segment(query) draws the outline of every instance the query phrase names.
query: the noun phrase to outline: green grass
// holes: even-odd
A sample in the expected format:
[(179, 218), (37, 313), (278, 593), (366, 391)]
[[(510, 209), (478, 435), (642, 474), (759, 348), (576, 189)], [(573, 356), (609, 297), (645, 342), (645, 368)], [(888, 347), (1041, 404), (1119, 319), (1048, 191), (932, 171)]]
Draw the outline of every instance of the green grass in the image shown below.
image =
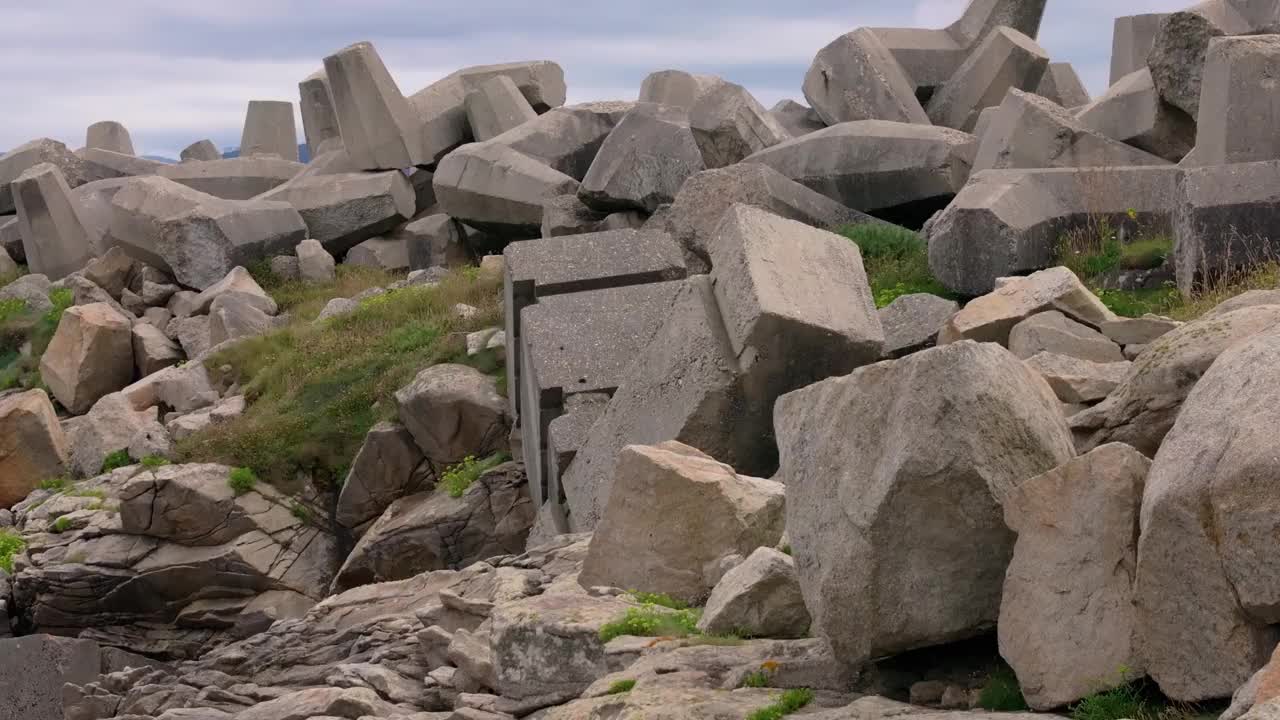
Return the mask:
[(72, 489), (65, 494), (69, 497), (88, 498), (94, 498), (100, 501), (105, 500), (107, 496), (105, 491), (100, 488), (92, 488), (88, 489)]
[(12, 574), (14, 569), (13, 558), (25, 548), (26, 542), (20, 535), (13, 531), (6, 529), (0, 529), (0, 567), (5, 573)]
[(134, 464), (132, 459), (126, 449), (122, 449), (111, 453), (104, 459), (99, 474), (104, 474), (112, 472), (117, 469), (130, 466)]
[(148, 455), (140, 460), (140, 464), (145, 468), (149, 470), (154, 470), (167, 465), (171, 464), (170, 461), (162, 457), (154, 455)]
[(297, 501), (293, 501), (290, 506), (291, 514), (297, 519), (305, 524), (309, 524), (312, 520), (312, 514), (307, 506)]
[(650, 637), (673, 637), (680, 638), (700, 635), (697, 626), (701, 614), (699, 610), (693, 609), (674, 610), (654, 605), (645, 605), (640, 607), (629, 608), (621, 619), (602, 625), (599, 635), (602, 642), (607, 643), (618, 637), (625, 636)]
[(253, 490), (257, 486), (258, 478), (251, 468), (239, 467), (231, 470), (228, 479), (228, 484), (237, 496), (243, 495)]
[(928, 293), (950, 298), (955, 296), (935, 279), (929, 268), (927, 242), (917, 233), (897, 226), (873, 224), (862, 224), (843, 228), (837, 231), (858, 245), (876, 306), (882, 309), (900, 296), (919, 293)]
[[(245, 341), (211, 359), (208, 365), (218, 374), (224, 365), (231, 368), (229, 380), (241, 383), (250, 405), (241, 417), (189, 437), (177, 445), (178, 459), (183, 462), (214, 462), (251, 467), (265, 482), (287, 489), (301, 472), (337, 487), (372, 425), (396, 417), (395, 391), (409, 383), (423, 368), (443, 362), (467, 363), (465, 333), (501, 324), (500, 279), (475, 280), (458, 271), (443, 280), (438, 287), (415, 286), (368, 299), (355, 311), (317, 324), (310, 321), (329, 298), (357, 294), (363, 285), (386, 281), (388, 276), (340, 266), (338, 282), (330, 286), (304, 286), (299, 283), (267, 283), (263, 286), (292, 317), (289, 326)], [(460, 302), (476, 306), (482, 311), (469, 321), (454, 317), (449, 308)]]
[[(5, 301), (0, 308), (0, 390), (13, 389), (31, 389), (43, 386), (39, 371), (39, 362), (55, 333), (65, 310), (72, 306), (74, 299), (71, 289), (54, 290), (48, 295), (54, 308), (40, 315), (20, 301)], [(25, 355), (19, 351), (30, 342), (30, 353)]]
[(42, 481), (38, 485), (38, 489), (54, 492), (64, 492), (71, 484), (69, 479), (65, 477), (48, 478)]
[(689, 604), (674, 598), (668, 594), (662, 593), (651, 593), (633, 590), (631, 590), (627, 593), (637, 601), (643, 604), (659, 606), (675, 610), (684, 610), (690, 608)]
[(615, 695), (629, 692), (636, 686), (637, 681), (633, 679), (626, 679), (613, 682), (606, 691), (606, 695)]
[(1021, 690), (1016, 676), (1012, 670), (1007, 667), (1001, 667), (991, 674), (980, 693), (979, 700), (979, 706), (986, 710), (1000, 712), (1012, 712), (1025, 711), (1029, 709)]
[(459, 463), (448, 468), (442, 475), (439, 485), (450, 497), (460, 498), (473, 483), (482, 475), (489, 470), (499, 466), (510, 459), (506, 453), (498, 452), (482, 460), (477, 460), (473, 457), (469, 456)]
[(797, 712), (811, 703), (815, 697), (811, 689), (805, 688), (785, 690), (773, 704), (760, 709), (749, 715), (747, 720), (775, 720)]
[(741, 683), (741, 687), (748, 688), (764, 688), (769, 687), (770, 681), (770, 677), (768, 672), (762, 669), (751, 673), (746, 676)]
[(61, 534), (71, 529), (71, 520), (66, 516), (59, 516), (51, 526), (51, 531), (55, 534)]

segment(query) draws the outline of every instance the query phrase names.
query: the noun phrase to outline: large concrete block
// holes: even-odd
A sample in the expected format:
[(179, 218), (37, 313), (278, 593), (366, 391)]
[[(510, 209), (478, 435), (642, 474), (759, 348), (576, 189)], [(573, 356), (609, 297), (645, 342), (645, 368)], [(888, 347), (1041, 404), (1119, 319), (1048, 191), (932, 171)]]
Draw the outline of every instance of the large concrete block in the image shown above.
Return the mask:
[(1147, 62), (1161, 98), (1194, 118), (1198, 116), (1203, 68), (1209, 43), (1212, 38), (1227, 35), (1246, 34), (1250, 32), (1249, 24), (1227, 0), (1207, 0), (1188, 9), (1170, 14), (1161, 20)]
[(287, 202), (297, 210), (306, 224), (309, 237), (319, 241), (327, 251), (336, 256), (346, 252), (364, 240), (386, 233), (415, 215), (415, 193), (409, 181), (401, 171), (386, 171), (378, 173), (353, 173), (312, 176), (294, 180), (256, 198)]
[(69, 187), (74, 188), (96, 180), (119, 177), (119, 173), (111, 169), (83, 159), (71, 151), (62, 143), (46, 138), (40, 138), (21, 145), (0, 156), (0, 215), (14, 213), (15, 209), (10, 184), (28, 169), (43, 163), (50, 163), (61, 171)]
[(945, 82), (964, 61), (968, 53), (968, 48), (945, 29), (905, 28), (871, 28), (870, 30), (904, 70), (918, 98), (924, 103)]
[(1174, 257), (1179, 288), (1186, 297), (1213, 285), (1224, 275), (1275, 261), (1280, 255), (1280, 238), (1274, 230), (1280, 215), (1280, 160), (1247, 163), (1188, 168), (1183, 172), (1177, 189), (1174, 217)]
[(312, 159), (335, 146), (330, 141), (336, 140), (340, 142), (341, 136), (327, 76), (322, 68), (299, 83), (300, 107), (305, 137)]
[(1050, 62), (1035, 93), (1065, 108), (1071, 109), (1086, 105), (1091, 101), (1090, 96), (1074, 67), (1069, 63), (1058, 63)]
[(1202, 110), (1198, 119), (1196, 141), (1196, 161), (1203, 166), (1280, 159), (1280, 139), (1274, 129), (1280, 121), (1280, 106), (1272, 83), (1280, 74), (1280, 35), (1213, 38), (1207, 49), (1200, 102)]
[(1156, 88), (1149, 68), (1144, 67), (1118, 80), (1098, 99), (1078, 111), (1077, 118), (1083, 124), (1109, 137), (1129, 144), (1172, 162), (1179, 162), (1191, 151), (1196, 141), (1196, 122), (1183, 111), (1163, 101)]
[(698, 97), (689, 111), (690, 125), (706, 166), (711, 169), (735, 164), (753, 153), (768, 148), (792, 137), (743, 86), (717, 79), (719, 81)]
[(1168, 14), (1155, 13), (1117, 17), (1114, 24), (1109, 83), (1113, 85), (1122, 78), (1146, 67), (1147, 58), (1153, 46), (1159, 25)]
[(815, 110), (790, 99), (779, 101), (769, 112), (780, 125), (793, 137), (799, 137), (828, 127)]
[(672, 201), (686, 179), (705, 168), (705, 161), (691, 127), (688, 112), (679, 107), (641, 103), (624, 117), (606, 139), (579, 188), (579, 196), (589, 207), (602, 212), (626, 211), (636, 209), (653, 212), (661, 205)]
[(929, 118), (915, 96), (915, 87), (895, 57), (872, 30), (863, 28), (841, 36), (819, 51), (805, 76), (803, 91), (806, 98), (823, 121), (829, 125), (858, 120), (884, 120), (908, 123), (929, 124)]
[(0, 684), (0, 720), (63, 720), (63, 685), (67, 683), (82, 685), (95, 681), (101, 670), (100, 647), (93, 641), (41, 635), (32, 635), (23, 637), (0, 640)]
[(977, 174), (932, 224), (929, 236), (930, 268), (939, 281), (958, 294), (977, 296), (993, 291), (997, 278), (1027, 273), (1054, 265), (1056, 249), (1062, 235), (1106, 219), (1113, 228), (1137, 228), (1152, 231), (1168, 227), (1180, 169), (1174, 166), (1147, 167), (1059, 169), (988, 170)]
[(248, 200), (288, 182), (306, 167), (295, 161), (265, 156), (252, 157), (240, 157), (200, 162), (188, 162), (160, 167), (156, 174), (192, 188), (202, 193), (229, 200)]
[(212, 197), (162, 177), (131, 179), (112, 195), (107, 235), (108, 243), (120, 246), (128, 255), (154, 267), (163, 268), (168, 262), (159, 251), (161, 244), (161, 221), (168, 217), (182, 214)]
[(999, 27), (991, 32), (939, 90), (931, 98), (928, 107), (928, 115), (934, 124), (966, 131), (972, 130), (983, 108), (1001, 103), (1010, 87), (1032, 92), (1040, 85), (1049, 62), (1047, 53), (1031, 38), (1008, 27)]
[(476, 88), (468, 92), (465, 101), (467, 117), (475, 140), (480, 141), (488, 140), (536, 118), (537, 114), (510, 78), (505, 76), (495, 76), (482, 83)]
[(966, 182), (977, 148), (977, 139), (969, 134), (943, 127), (873, 120), (844, 123), (778, 145), (749, 157), (745, 162), (766, 164), (783, 175), (851, 208), (902, 224), (918, 227), (932, 214), (946, 205)]
[(325, 72), (342, 142), (352, 163), (359, 169), (370, 170), (402, 169), (414, 165), (432, 163), (435, 159), (424, 152), (419, 131), (419, 120), (409, 101), (400, 91), (371, 42), (359, 42), (324, 58)]
[(544, 202), (558, 196), (578, 192), (578, 181), (504, 145), (491, 141), (470, 144), (451, 153), (440, 163), (433, 177), (433, 186), (438, 203), (443, 212), (480, 230), (514, 238), (533, 238), (540, 234)]
[(715, 75), (691, 73), (675, 69), (652, 72), (643, 79), (637, 102), (661, 104), (691, 110), (698, 99), (723, 80)]
[(998, 27), (1007, 27), (1031, 38), (1036, 38), (1038, 33), (1048, 0), (970, 0), (962, 16), (947, 29), (964, 47), (972, 48), (987, 37), (991, 31)]
[(73, 201), (70, 189), (61, 171), (54, 164), (42, 163), (25, 171), (11, 183), (12, 195), (17, 208), (25, 259), (30, 271), (56, 280), (82, 269), (95, 255), (95, 241), (90, 235), (91, 228), (86, 226), (77, 203)]
[(1110, 138), (1089, 128), (1061, 106), (1043, 97), (1011, 88), (991, 120), (982, 138), (973, 167), (974, 172), (990, 169), (1083, 167), (1120, 167), (1170, 164), (1166, 160)]
[(110, 170), (120, 176), (128, 177), (157, 174), (159, 170), (168, 164), (160, 162), (98, 148), (84, 148), (75, 153), (86, 161)]
[(209, 140), (205, 139), (193, 143), (181, 151), (180, 158), (182, 162), (201, 161), (210, 161), (222, 159), (222, 154), (214, 144)]
[(114, 121), (101, 121), (88, 126), (86, 133), (86, 148), (92, 148), (105, 150), (126, 155), (136, 155), (130, 133), (121, 123)]
[(445, 214), (434, 214), (419, 218), (398, 229), (392, 237), (404, 242), (407, 250), (410, 270), (424, 270), (431, 267), (453, 268), (467, 265), (472, 260), (465, 244), (466, 234), (462, 224)]
[(606, 101), (554, 108), (519, 126), (494, 138), (495, 143), (507, 146), (579, 181), (584, 178), (604, 141), (622, 119), (637, 104), (628, 102)]
[(284, 101), (250, 100), (248, 107), (240, 145), (240, 155), (245, 157), (260, 156), (274, 156), (295, 162), (299, 160), (297, 136), (292, 103)]
[(0, 216), (0, 247), (3, 247), (14, 261), (21, 263), (25, 262), (25, 250), (22, 240), (22, 234), (19, 220), (16, 215)]

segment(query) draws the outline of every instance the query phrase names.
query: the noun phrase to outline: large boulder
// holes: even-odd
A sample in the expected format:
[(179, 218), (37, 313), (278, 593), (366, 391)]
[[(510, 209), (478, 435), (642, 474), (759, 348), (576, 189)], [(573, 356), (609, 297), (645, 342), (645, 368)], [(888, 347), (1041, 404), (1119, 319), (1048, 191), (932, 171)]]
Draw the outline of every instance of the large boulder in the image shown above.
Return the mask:
[(1124, 358), (1120, 346), (1095, 329), (1075, 321), (1058, 311), (1049, 311), (1034, 315), (1014, 326), (1010, 332), (1008, 347), (1013, 353), (1024, 360), (1042, 352), (1048, 352), (1100, 363), (1122, 362)]
[(1227, 0), (1206, 0), (1187, 9), (1170, 14), (1161, 19), (1146, 61), (1161, 99), (1197, 119), (1202, 91), (1202, 75), (1209, 43), (1216, 36), (1249, 34), (1250, 26)]
[(965, 339), (1008, 345), (1010, 333), (1014, 326), (1033, 315), (1055, 310), (1077, 321), (1098, 327), (1105, 322), (1117, 320), (1116, 316), (1068, 268), (1056, 267), (1031, 274), (1027, 277), (1009, 278), (994, 291), (972, 301), (950, 318), (939, 335), (938, 344), (945, 344)]
[(790, 638), (806, 637), (812, 619), (805, 605), (793, 558), (773, 548), (761, 547), (752, 552), (744, 561), (725, 574), (712, 591), (698, 625), (699, 630), (709, 634), (742, 633), (753, 637)]
[(806, 74), (803, 86), (804, 95), (823, 122), (828, 125), (861, 120), (882, 120), (930, 125), (929, 118), (916, 97), (914, 85), (893, 55), (873, 30), (863, 28), (841, 36), (819, 51)]
[(380, 423), (370, 430), (354, 459), (339, 496), (334, 517), (338, 524), (360, 534), (395, 501), (417, 491), (434, 480), (432, 470), (412, 436), (403, 426), (393, 423)]
[(180, 158), (182, 162), (199, 162), (217, 160), (222, 159), (222, 153), (212, 141), (206, 139), (195, 142), (190, 145), (181, 151)]
[(440, 364), (422, 370), (411, 383), (395, 392), (400, 419), (426, 457), (436, 464), (445, 465), (457, 463), (470, 456), (480, 458), (505, 446), (510, 423), (506, 399), (497, 393), (496, 380), (468, 366), (452, 364)]
[(320, 155), (322, 151), (332, 146), (332, 141), (341, 142), (341, 135), (327, 75), (322, 67), (298, 84), (300, 98), (299, 109), (303, 124), (305, 138), (312, 158)]
[(1279, 469), (1272, 439), (1280, 401), (1280, 331), (1274, 322), (1270, 327), (1222, 352), (1187, 397), (1152, 466), (1142, 504), (1136, 594), (1141, 653), (1148, 672), (1166, 695), (1177, 700), (1192, 701), (1229, 696), (1266, 662), (1278, 639), (1274, 625), (1280, 618), (1280, 573), (1270, 547), (1277, 531), (1277, 508), (1271, 480)]
[(1126, 378), (1131, 367), (1129, 361), (1100, 363), (1051, 352), (1039, 352), (1024, 361), (1046, 380), (1060, 400), (1073, 406), (1098, 402), (1110, 395)]
[(1031, 707), (1040, 711), (1068, 705), (1096, 692), (1124, 684), (1142, 675), (1133, 580), (1137, 567), (1138, 514), (1150, 461), (1131, 447), (1118, 443), (1102, 446), (1051, 471), (1016, 484), (1003, 501), (1005, 521), (1018, 536), (1004, 583), (998, 628), (1000, 652), (1016, 673), (1024, 696)]
[(0, 509), (7, 509), (22, 500), (44, 480), (63, 475), (68, 458), (67, 441), (48, 396), (43, 390), (36, 389), (0, 397)]
[(103, 463), (109, 455), (130, 447), (139, 435), (157, 429), (158, 408), (135, 409), (123, 393), (111, 393), (98, 400), (85, 415), (68, 420), (63, 426), (70, 450), (68, 469), (73, 477), (93, 478), (101, 474)]
[(440, 163), (432, 182), (441, 211), (450, 216), (482, 230), (522, 238), (536, 237), (540, 234), (544, 202), (558, 196), (578, 192), (578, 181), (497, 141), (470, 144), (448, 154)]
[(483, 473), (457, 498), (442, 489), (395, 500), (361, 537), (334, 580), (334, 591), (340, 592), (360, 585), (406, 579), (430, 570), (459, 569), (488, 558), (523, 552), (534, 516), (523, 471), (515, 464), (509, 463)]
[(935, 124), (967, 132), (972, 131), (982, 110), (987, 107), (999, 104), (1011, 87), (1033, 93), (1040, 84), (1049, 63), (1047, 52), (1031, 38), (1009, 27), (998, 27), (991, 31), (944, 85), (930, 99), (927, 109), (929, 119)]
[(401, 92), (372, 44), (361, 41), (324, 58), (324, 69), (339, 134), (347, 156), (355, 168), (365, 170), (392, 170), (433, 162), (435, 158), (427, 156), (422, 146), (416, 115), (408, 100)]
[(816, 111), (793, 100), (781, 100), (769, 112), (792, 137), (799, 137), (828, 127)]
[(413, 217), (415, 210), (415, 195), (412, 185), (401, 171), (376, 173), (350, 173), (318, 175), (297, 179), (260, 196), (258, 200), (287, 202), (297, 210), (306, 225), (309, 238), (319, 241), (329, 253), (340, 255), (364, 240), (386, 233)]
[(1280, 185), (1280, 159), (1265, 161), (1186, 168), (1179, 179), (1173, 216), (1174, 244), (1173, 254), (1178, 286), (1184, 296), (1189, 297), (1213, 287), (1230, 274), (1269, 263), (1280, 256), (1280, 238), (1274, 235), (1273, 227), (1280, 205), (1276, 192)]
[(682, 107), (643, 103), (627, 113), (605, 140), (578, 191), (580, 197), (589, 207), (604, 212), (638, 209), (653, 213), (661, 204), (672, 202), (686, 179), (707, 167), (690, 123), (690, 112)]
[(1109, 442), (1124, 442), (1153, 458), (1178, 417), (1184, 401), (1200, 379), (1224, 351), (1280, 323), (1280, 305), (1261, 305), (1237, 310), (1222, 315), (1207, 317), (1188, 323), (1154, 341), (1135, 361), (1123, 383), (1102, 403), (1073, 417), (1070, 423), (1082, 450), (1088, 450)]
[[(776, 482), (738, 475), (733, 469), (686, 445), (672, 441), (652, 446), (628, 446), (619, 454), (610, 498), (592, 539), (579, 581), (585, 587), (605, 585), (668, 595), (692, 604), (702, 604), (715, 585), (714, 569), (727, 555), (747, 556), (760, 547), (776, 545), (783, 533), (784, 488)], [(655, 535), (655, 527), (668, 529)], [(715, 518), (711, 523), (698, 519)]]
[[(404, 243), (410, 270), (423, 270), (433, 267), (453, 268), (467, 265), (472, 258), (466, 244), (466, 230), (460, 223), (449, 216), (441, 213), (421, 217), (398, 229), (390, 238)], [(577, 198), (570, 195), (565, 197)]]
[(130, 319), (104, 302), (70, 308), (63, 313), (61, 321), (40, 362), (41, 377), (55, 398), (72, 413), (84, 414), (104, 395), (125, 388), (134, 378), (134, 364)]
[(1163, 101), (1160, 97), (1149, 69), (1145, 66), (1117, 80), (1102, 96), (1078, 111), (1076, 116), (1080, 123), (1112, 138), (1173, 162), (1180, 162), (1196, 144), (1197, 127), (1195, 121), (1183, 111)]
[(1090, 96), (1077, 72), (1070, 63), (1057, 63), (1051, 62), (1047, 67), (1041, 82), (1034, 93), (1064, 108), (1072, 109), (1087, 105), (1091, 102)]
[(898, 297), (887, 306), (878, 310), (879, 318), (885, 334), (885, 357), (898, 357), (918, 351), (934, 345), (942, 328), (960, 309), (957, 302), (927, 293), (915, 293)]
[(606, 101), (588, 103), (554, 108), (519, 126), (496, 137), (494, 141), (542, 162), (554, 169), (579, 181), (585, 177), (601, 146), (615, 127), (637, 104), (630, 102)]
[(778, 478), (787, 486), (788, 532), (815, 632), (830, 641), (837, 657), (852, 668), (867, 659), (979, 635), (995, 626), (1000, 606), (1001, 586), (1015, 540), (1002, 518), (1001, 501), (1019, 482), (1060, 465), (1074, 456), (1070, 434), (1056, 398), (1042, 379), (1010, 353), (997, 345), (961, 342), (859, 369), (849, 376), (826, 380), (779, 398), (774, 411), (781, 462)]
[(641, 103), (657, 103), (686, 110), (695, 138), (708, 168), (718, 168), (734, 164), (751, 154), (790, 138), (789, 134), (744, 87), (713, 76), (692, 74), (676, 70), (667, 70), (651, 74), (643, 81), (639, 99)]
[(848, 207), (891, 220), (918, 226), (937, 210), (943, 208), (966, 183), (979, 141), (971, 135), (943, 127), (872, 120), (844, 123), (785, 142), (748, 157), (745, 162), (766, 164), (786, 176)]
[(32, 272), (45, 275), (54, 280), (60, 279), (85, 267), (95, 255), (101, 229), (87, 223), (76, 202), (72, 199), (70, 188), (58, 167), (48, 162), (31, 167), (16, 178), (8, 186), (17, 209), (19, 226), (27, 265)]

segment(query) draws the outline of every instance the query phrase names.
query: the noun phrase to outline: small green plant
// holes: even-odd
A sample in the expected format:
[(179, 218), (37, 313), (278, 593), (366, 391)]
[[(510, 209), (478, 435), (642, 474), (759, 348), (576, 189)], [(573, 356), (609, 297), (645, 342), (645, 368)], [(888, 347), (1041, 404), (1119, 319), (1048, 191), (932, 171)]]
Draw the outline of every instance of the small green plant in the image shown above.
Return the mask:
[(70, 483), (69, 479), (65, 477), (48, 478), (42, 481), (38, 485), (39, 489), (59, 493), (64, 491), (69, 487)]
[(104, 474), (112, 472), (117, 469), (129, 466), (133, 464), (132, 458), (130, 457), (127, 449), (122, 449), (108, 454), (101, 465), (100, 474)]
[(440, 485), (450, 497), (460, 498), (473, 483), (482, 475), (489, 470), (500, 465), (508, 460), (508, 456), (504, 453), (496, 453), (481, 461), (469, 455), (461, 462), (448, 468), (442, 476)]
[(228, 484), (237, 496), (245, 494), (253, 490), (256, 486), (258, 479), (255, 473), (249, 468), (241, 467), (232, 469), (229, 475)]
[(650, 637), (687, 637), (699, 635), (697, 623), (701, 615), (700, 611), (693, 609), (674, 610), (654, 605), (646, 605), (639, 607), (629, 608), (621, 619), (602, 625), (599, 635), (602, 642), (607, 643), (618, 637), (625, 636)]
[(797, 712), (811, 703), (815, 697), (811, 689), (805, 688), (785, 690), (773, 704), (757, 710), (748, 716), (748, 720), (776, 720)]
[(1009, 667), (1001, 667), (991, 674), (980, 693), (979, 700), (979, 706), (986, 710), (1000, 712), (1015, 712), (1028, 710), (1028, 706), (1022, 693), (1016, 675)]
[(69, 497), (88, 498), (94, 498), (100, 501), (106, 500), (106, 492), (100, 488), (90, 488), (86, 489), (72, 489), (65, 494)]
[(748, 688), (764, 688), (769, 687), (770, 679), (769, 675), (764, 669), (750, 673), (746, 676), (741, 683), (741, 687)]
[(669, 594), (661, 593), (652, 593), (632, 590), (627, 593), (640, 603), (648, 605), (655, 605), (675, 610), (683, 610), (689, 608), (689, 604), (671, 597)]
[(13, 531), (6, 529), (0, 529), (0, 569), (9, 574), (14, 572), (14, 557), (25, 548), (26, 542), (20, 535)]
[(630, 692), (636, 686), (637, 681), (633, 679), (626, 679), (613, 682), (606, 691), (606, 695), (615, 695)]
[(294, 500), (291, 504), (290, 509), (291, 513), (295, 518), (304, 523), (310, 523), (312, 519), (312, 514), (309, 508), (301, 502)]
[(1094, 693), (1081, 700), (1070, 708), (1071, 716), (1074, 720), (1154, 720), (1148, 703), (1137, 686), (1133, 684)]
[(55, 534), (60, 534), (66, 532), (71, 529), (72, 524), (70, 518), (67, 516), (59, 516), (54, 522), (51, 527), (51, 531)]
[(148, 470), (154, 470), (167, 465), (171, 464), (170, 461), (162, 457), (155, 455), (148, 455), (141, 460), (140, 464)]
[(18, 299), (8, 299), (4, 300), (0, 300), (0, 324), (4, 324), (26, 312), (27, 308), (25, 301)]
[(788, 543), (782, 546), (781, 552), (789, 556), (793, 556), (793, 550), (792, 545)]

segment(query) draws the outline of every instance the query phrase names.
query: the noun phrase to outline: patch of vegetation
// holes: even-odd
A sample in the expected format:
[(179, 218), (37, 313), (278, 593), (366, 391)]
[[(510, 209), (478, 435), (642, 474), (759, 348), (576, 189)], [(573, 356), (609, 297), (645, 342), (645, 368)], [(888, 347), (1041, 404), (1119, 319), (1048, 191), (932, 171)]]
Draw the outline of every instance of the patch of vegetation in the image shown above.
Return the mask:
[(681, 638), (700, 635), (696, 626), (702, 613), (695, 609), (674, 610), (656, 605), (645, 605), (628, 609), (621, 619), (602, 625), (599, 635), (602, 642), (607, 643), (620, 636)]
[(0, 569), (9, 574), (13, 574), (14, 566), (13, 560), (26, 546), (26, 542), (17, 532), (6, 529), (0, 529)]
[[(500, 279), (471, 279), (461, 271), (449, 275), (437, 287), (417, 286), (389, 292), (366, 301), (353, 312), (316, 324), (310, 321), (329, 298), (358, 294), (358, 285), (389, 281), (389, 277), (340, 266), (338, 283), (325, 289), (289, 283), (264, 285), (292, 319), (286, 328), (241, 342), (207, 362), (217, 375), (223, 366), (231, 367), (229, 380), (241, 383), (250, 405), (241, 417), (198, 433), (178, 444), (178, 456), (182, 462), (216, 462), (249, 466), (265, 481), (286, 489), (301, 472), (336, 486), (373, 424), (396, 416), (395, 392), (428, 366), (446, 362), (469, 363), (465, 346), (465, 333), (501, 324)], [(481, 309), (472, 319), (457, 318), (449, 308), (461, 302)]]
[(70, 518), (66, 516), (59, 516), (54, 522), (51, 527), (51, 532), (55, 534), (61, 534), (71, 529), (72, 524)]
[(1000, 712), (1014, 712), (1025, 711), (1029, 709), (1021, 690), (1016, 676), (1012, 669), (1005, 666), (993, 672), (980, 692), (979, 701), (979, 706), (986, 710)]
[(69, 479), (65, 477), (48, 478), (42, 481), (38, 485), (38, 489), (59, 493), (65, 491), (71, 484)]
[(606, 691), (606, 695), (615, 695), (630, 692), (636, 685), (637, 681), (633, 679), (626, 679), (613, 682)]
[(741, 683), (741, 687), (748, 688), (764, 688), (769, 687), (770, 681), (770, 676), (765, 670), (760, 670), (751, 673), (746, 676)]
[(140, 464), (145, 468), (149, 470), (154, 470), (167, 465), (171, 464), (170, 461), (162, 457), (155, 455), (149, 455), (141, 459)]
[(107, 496), (105, 491), (100, 488), (90, 488), (88, 489), (74, 489), (66, 493), (67, 497), (90, 498), (94, 498), (100, 501), (104, 501)]
[(506, 462), (510, 459), (506, 453), (498, 452), (483, 460), (477, 460), (471, 456), (466, 457), (462, 462), (452, 466), (443, 473), (439, 485), (451, 498), (460, 498), (477, 479), (486, 472)]
[(781, 552), (789, 556), (793, 556), (793, 549), (791, 544), (786, 544), (781, 548)]
[(104, 460), (100, 470), (100, 474), (104, 474), (112, 472), (117, 469), (130, 466), (134, 464), (132, 459), (129, 454), (127, 448), (110, 453)]
[(258, 480), (257, 476), (252, 469), (245, 467), (239, 467), (231, 470), (229, 474), (228, 483), (229, 486), (237, 496), (243, 495), (251, 491), (256, 487)]
[(929, 268), (927, 242), (917, 233), (894, 225), (863, 224), (842, 228), (837, 232), (853, 241), (860, 249), (866, 273), (877, 308), (883, 308), (902, 295), (925, 293), (951, 298), (956, 297), (936, 279)]
[(811, 703), (815, 697), (811, 689), (805, 688), (785, 690), (773, 704), (760, 709), (749, 715), (747, 720), (775, 720), (797, 712)]
[(675, 610), (682, 610), (690, 608), (689, 604), (674, 598), (665, 593), (651, 593), (633, 590), (631, 590), (627, 593), (638, 602), (649, 605), (655, 605)]
[[(0, 390), (13, 389), (30, 389), (43, 386), (39, 371), (39, 362), (52, 339), (61, 320), (62, 315), (74, 302), (73, 292), (67, 288), (50, 292), (49, 298), (54, 307), (41, 315), (21, 301), (6, 301), (0, 311)], [(23, 347), (29, 343), (29, 352), (23, 352)]]
[(312, 514), (309, 508), (301, 502), (295, 500), (291, 503), (290, 510), (292, 515), (301, 522), (309, 524), (312, 519)]
[(28, 274), (28, 268), (24, 265), (18, 265), (15, 270), (5, 273), (0, 273), (0, 288), (6, 286), (21, 277)]

